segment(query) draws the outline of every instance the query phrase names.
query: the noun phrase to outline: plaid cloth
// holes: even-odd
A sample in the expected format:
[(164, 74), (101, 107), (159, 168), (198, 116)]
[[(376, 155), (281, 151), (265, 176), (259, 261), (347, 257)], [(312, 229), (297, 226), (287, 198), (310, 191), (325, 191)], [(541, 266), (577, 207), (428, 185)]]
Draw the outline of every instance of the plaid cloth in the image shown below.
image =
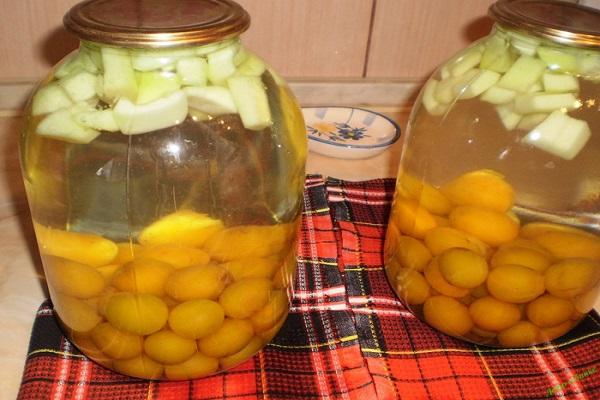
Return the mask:
[(252, 359), (233, 369), (210, 377), (190, 381), (153, 382), (130, 378), (109, 371), (86, 359), (62, 335), (54, 320), (50, 302), (45, 302), (37, 313), (18, 400), (67, 399), (165, 399), (377, 399), (600, 399), (600, 319), (594, 311), (573, 332), (557, 341), (525, 349), (495, 349), (467, 344), (436, 332), (414, 317), (396, 298), (386, 280), (382, 265), (383, 240), (394, 187), (394, 180), (377, 180), (354, 183), (308, 176), (306, 183), (302, 229), (298, 252), (298, 267), (292, 309), (286, 322), (277, 337)]

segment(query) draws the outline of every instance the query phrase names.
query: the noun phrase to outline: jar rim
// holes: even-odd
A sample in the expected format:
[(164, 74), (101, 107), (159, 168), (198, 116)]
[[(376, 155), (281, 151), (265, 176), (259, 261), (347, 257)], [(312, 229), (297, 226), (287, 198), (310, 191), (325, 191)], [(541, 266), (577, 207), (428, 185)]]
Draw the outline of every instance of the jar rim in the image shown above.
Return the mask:
[(553, 0), (499, 0), (490, 6), (488, 15), (501, 25), (522, 31), (563, 44), (578, 47), (590, 47), (595, 48), (600, 47), (600, 10), (577, 4)]
[(63, 21), (65, 28), (84, 40), (118, 46), (141, 48), (163, 48), (206, 44), (235, 37), (247, 30), (250, 24), (250, 16), (240, 5), (231, 0), (143, 0), (87, 0), (73, 6), (64, 17)]

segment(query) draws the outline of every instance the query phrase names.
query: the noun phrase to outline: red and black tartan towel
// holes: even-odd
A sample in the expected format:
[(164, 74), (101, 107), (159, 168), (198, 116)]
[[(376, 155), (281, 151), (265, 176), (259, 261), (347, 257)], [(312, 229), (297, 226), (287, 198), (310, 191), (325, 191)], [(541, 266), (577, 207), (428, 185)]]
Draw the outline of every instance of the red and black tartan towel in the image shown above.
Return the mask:
[(495, 349), (467, 344), (438, 333), (419, 321), (402, 306), (388, 285), (382, 267), (383, 238), (394, 188), (394, 180), (377, 180), (353, 183), (311, 176), (307, 178), (294, 301), (290, 315), (278, 336), (252, 359), (227, 372), (198, 380), (171, 382), (153, 382), (130, 378), (108, 371), (85, 358), (62, 336), (55, 322), (49, 303), (43, 304), (37, 314), (18, 400), (68, 399), (126, 400), (237, 399), (544, 399), (553, 398), (600, 400), (600, 319), (594, 311), (570, 334), (552, 343), (525, 349)]

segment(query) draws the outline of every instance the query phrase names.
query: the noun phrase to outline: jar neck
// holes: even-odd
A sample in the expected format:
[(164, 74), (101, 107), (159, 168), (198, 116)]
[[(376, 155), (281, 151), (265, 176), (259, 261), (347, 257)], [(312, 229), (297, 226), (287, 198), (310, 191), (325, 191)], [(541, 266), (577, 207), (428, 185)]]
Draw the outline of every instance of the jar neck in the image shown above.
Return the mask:
[(241, 40), (239, 34), (238, 36), (230, 37), (229, 38), (212, 42), (195, 45), (175, 46), (169, 46), (157, 48), (143, 48), (132, 46), (122, 46), (111, 44), (84, 40), (80, 40), (79, 47), (80, 50), (98, 51), (102, 48), (124, 49), (136, 53), (145, 53), (150, 55), (155, 54), (161, 56), (164, 54), (173, 53), (177, 53), (184, 50), (192, 50), (196, 54), (202, 56), (232, 45), (241, 46)]

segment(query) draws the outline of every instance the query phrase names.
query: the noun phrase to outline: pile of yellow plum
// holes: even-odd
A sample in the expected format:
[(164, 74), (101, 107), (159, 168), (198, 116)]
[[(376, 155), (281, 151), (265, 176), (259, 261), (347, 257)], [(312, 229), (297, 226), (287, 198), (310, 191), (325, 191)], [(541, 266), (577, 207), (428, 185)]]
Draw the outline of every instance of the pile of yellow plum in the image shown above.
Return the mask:
[(400, 173), (386, 240), (386, 273), (397, 295), (419, 316), (432, 326), (448, 335), (487, 345), (506, 347), (522, 347), (553, 339), (566, 333), (592, 309), (600, 291), (600, 237), (587, 231), (566, 225), (536, 221), (523, 224), (511, 210), (514, 204), (514, 190), (502, 175), (490, 170), (477, 170), (462, 175), (440, 187), (435, 187), (406, 173)]
[(155, 221), (140, 232), (136, 242), (117, 243), (98, 235), (60, 230), (34, 223), (49, 287), (55, 309), (69, 337), (83, 353), (101, 364), (124, 374), (141, 378), (178, 380), (202, 377), (233, 366), (249, 358), (273, 338), (285, 320), (289, 307), (289, 291), (295, 267), (294, 240), (297, 223), (225, 227), (221, 221), (193, 211), (178, 211)]

